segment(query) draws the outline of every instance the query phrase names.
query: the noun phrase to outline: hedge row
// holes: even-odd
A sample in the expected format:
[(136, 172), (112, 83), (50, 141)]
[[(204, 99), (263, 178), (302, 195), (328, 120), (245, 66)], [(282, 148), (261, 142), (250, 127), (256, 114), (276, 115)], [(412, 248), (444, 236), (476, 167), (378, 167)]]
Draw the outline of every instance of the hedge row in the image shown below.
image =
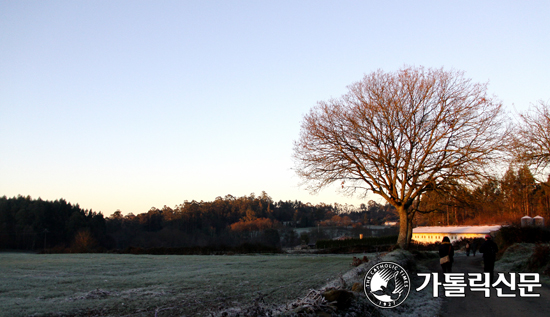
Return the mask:
[(250, 244), (246, 243), (236, 247), (222, 246), (207, 246), (201, 247), (197, 246), (193, 247), (167, 247), (149, 248), (129, 247), (123, 250), (115, 251), (116, 253), (129, 254), (138, 254), (161, 255), (213, 255), (236, 254), (261, 253), (281, 253), (282, 251), (278, 248), (273, 247), (260, 244)]
[(132, 254), (139, 255), (143, 254), (154, 255), (220, 255), (239, 254), (262, 253), (282, 253), (282, 249), (261, 244), (253, 244), (245, 243), (238, 246), (226, 246), (222, 245), (216, 246), (173, 247), (156, 247), (150, 248), (132, 247), (128, 247), (124, 249), (113, 250), (109, 250), (102, 248), (85, 249), (57, 247), (44, 250), (40, 253), (49, 254), (74, 253), (104, 253), (127, 254)]
[(316, 248), (320, 249), (331, 248), (348, 247), (359, 246), (371, 246), (392, 245), (396, 244), (398, 236), (387, 236), (383, 237), (369, 237), (362, 239), (356, 239), (334, 240), (318, 240), (316, 244)]
[(496, 242), (503, 246), (507, 246), (511, 245), (515, 243), (546, 243), (550, 242), (550, 229), (543, 227), (531, 227), (509, 226), (505, 226), (500, 229), (496, 234)]

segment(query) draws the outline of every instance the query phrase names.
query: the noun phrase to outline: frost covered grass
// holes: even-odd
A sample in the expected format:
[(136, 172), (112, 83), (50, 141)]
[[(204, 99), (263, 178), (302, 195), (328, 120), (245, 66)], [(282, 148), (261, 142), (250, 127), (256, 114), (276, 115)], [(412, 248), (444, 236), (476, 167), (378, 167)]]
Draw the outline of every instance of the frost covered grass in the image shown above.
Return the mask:
[(517, 243), (507, 248), (503, 255), (501, 259), (495, 262), (495, 270), (499, 272), (527, 272), (527, 265), (529, 257), (531, 256), (535, 248), (535, 244), (525, 243)]
[[(417, 316), (438, 316), (442, 306), (442, 298), (434, 298), (431, 287), (418, 292), (415, 290), (423, 283), (424, 279), (417, 276), (416, 272), (431, 272), (428, 268), (422, 265), (418, 265), (414, 255), (412, 253), (399, 249), (394, 251), (376, 256), (373, 255), (368, 262), (350, 270), (344, 274), (324, 285), (321, 289), (324, 290), (332, 288), (338, 288), (354, 290), (356, 301), (353, 306), (373, 307), (366, 297), (362, 286), (364, 277), (368, 270), (377, 263), (388, 261), (396, 263), (400, 265), (407, 270), (411, 279), (411, 289), (407, 298), (400, 306), (389, 309), (369, 309), (369, 315), (388, 317)], [(429, 252), (420, 252), (420, 255), (426, 258), (433, 258), (438, 256)], [(362, 316), (364, 315), (345, 312), (338, 316)], [(353, 286), (361, 283), (361, 287), (357, 290)], [(418, 253), (415, 257), (419, 257)]]
[(349, 271), (352, 255), (260, 255), (204, 256), (194, 255), (178, 256), (121, 255), (117, 254), (51, 254), (45, 255), (14, 253), (0, 253), (0, 316), (62, 316), (66, 315), (139, 316), (200, 315), (209, 309), (220, 310), (229, 307), (249, 304), (260, 296), (265, 303), (280, 304), (305, 295), (309, 289), (319, 288), (335, 277)]
[[(495, 262), (495, 271), (507, 273), (514, 272), (532, 272), (534, 269), (529, 267), (529, 262), (532, 258), (538, 245), (531, 243), (515, 243), (506, 249), (501, 259)], [(546, 274), (542, 274), (545, 269), (547, 270), (550, 266), (548, 263), (546, 266), (534, 270), (540, 273), (540, 280), (546, 284), (550, 284), (550, 279)], [(548, 243), (544, 245), (548, 248)]]

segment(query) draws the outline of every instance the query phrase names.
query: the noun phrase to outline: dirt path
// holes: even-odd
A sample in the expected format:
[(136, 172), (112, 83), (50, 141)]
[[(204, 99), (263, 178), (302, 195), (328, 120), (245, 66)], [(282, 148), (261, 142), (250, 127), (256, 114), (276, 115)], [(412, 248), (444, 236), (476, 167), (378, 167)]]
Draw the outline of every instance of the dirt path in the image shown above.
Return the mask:
[[(496, 316), (500, 317), (507, 316), (524, 316), (533, 317), (550, 315), (550, 288), (546, 285), (540, 288), (534, 288), (534, 292), (542, 295), (537, 298), (523, 298), (519, 296), (519, 291), (516, 291), (516, 297), (510, 298), (498, 298), (495, 289), (491, 289), (491, 298), (485, 298), (483, 292), (472, 292), (466, 286), (466, 296), (459, 298), (445, 298), (440, 316), (465, 316), (469, 317)], [(475, 257), (471, 255), (468, 257), (463, 253), (457, 253), (455, 256), (455, 261), (453, 265), (453, 272), (474, 273), (483, 272), (482, 257), (478, 252)], [(442, 274), (441, 268), (438, 263), (432, 263), (431, 268), (436, 270)], [(512, 293), (509, 288), (503, 287), (503, 293)], [(439, 295), (444, 297), (444, 291)], [(440, 281), (444, 280), (440, 275)]]

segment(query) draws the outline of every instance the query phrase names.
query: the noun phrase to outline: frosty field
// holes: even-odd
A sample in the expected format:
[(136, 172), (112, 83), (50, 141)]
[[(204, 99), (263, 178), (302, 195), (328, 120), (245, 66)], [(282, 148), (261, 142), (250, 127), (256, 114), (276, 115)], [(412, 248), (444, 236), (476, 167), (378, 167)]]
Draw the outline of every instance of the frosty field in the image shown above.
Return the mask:
[(309, 289), (317, 288), (350, 269), (351, 255), (252, 255), (208, 256), (192, 255), (168, 256), (101, 254), (59, 254), (47, 255), (12, 253), (0, 253), (0, 316), (72, 316), (77, 315), (132, 316), (200, 315), (226, 308), (252, 304), (256, 300), (262, 299), (268, 304), (283, 304), (306, 294)]

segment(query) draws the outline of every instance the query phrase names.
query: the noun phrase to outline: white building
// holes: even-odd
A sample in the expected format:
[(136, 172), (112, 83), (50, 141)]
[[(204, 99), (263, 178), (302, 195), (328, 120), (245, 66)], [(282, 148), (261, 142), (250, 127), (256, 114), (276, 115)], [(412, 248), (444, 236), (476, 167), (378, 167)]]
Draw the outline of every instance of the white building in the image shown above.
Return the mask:
[(423, 227), (419, 227), (413, 228), (412, 240), (421, 243), (433, 243), (442, 241), (443, 237), (448, 236), (451, 242), (454, 242), (464, 238), (465, 239), (484, 238), (484, 236), (498, 230), (502, 227), (499, 225), (491, 225), (487, 226), (445, 226)]

